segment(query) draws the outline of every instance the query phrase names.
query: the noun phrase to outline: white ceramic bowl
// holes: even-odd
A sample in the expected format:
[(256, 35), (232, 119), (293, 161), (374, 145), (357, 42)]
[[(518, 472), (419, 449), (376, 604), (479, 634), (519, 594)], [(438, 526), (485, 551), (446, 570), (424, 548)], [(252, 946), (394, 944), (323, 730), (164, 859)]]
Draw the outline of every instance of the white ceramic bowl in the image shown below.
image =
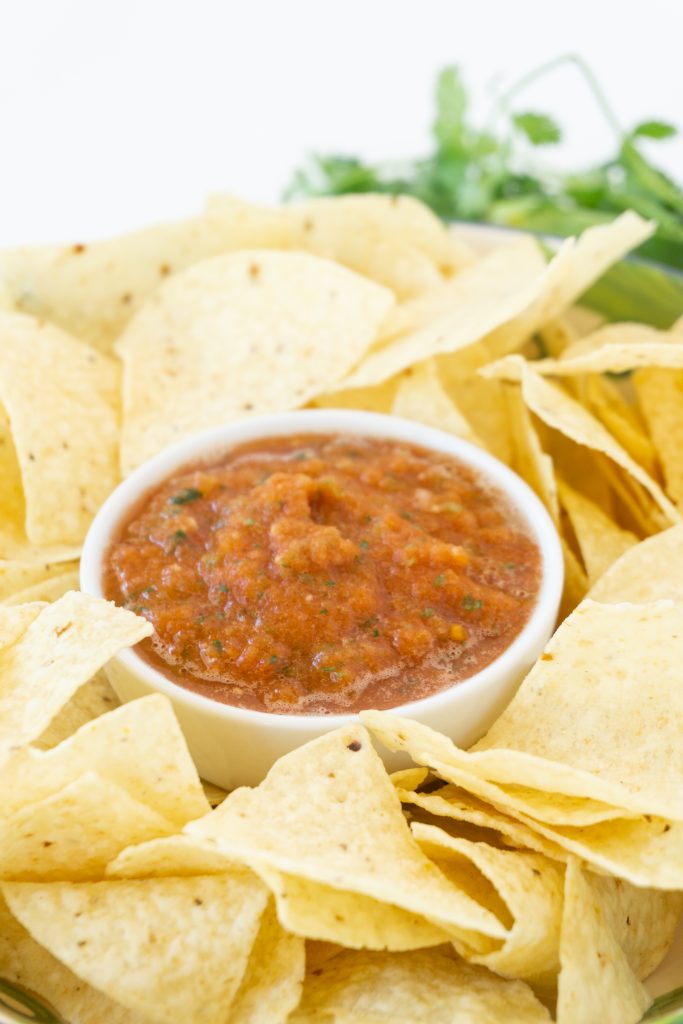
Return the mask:
[[(354, 411), (330, 409), (277, 414), (234, 422), (189, 438), (169, 448), (138, 468), (111, 494), (94, 519), (85, 541), (81, 564), (81, 587), (86, 592), (102, 597), (102, 567), (111, 538), (143, 496), (174, 473), (201, 460), (218, 458), (235, 446), (261, 438), (290, 434), (339, 433), (403, 440), (456, 457), (497, 486), (523, 515), (540, 549), (542, 576), (538, 598), (528, 621), (511, 645), (496, 659), (472, 677), (434, 695), (396, 708), (396, 713), (416, 719), (451, 736), (460, 745), (470, 745), (487, 730), (511, 698), (522, 679), (541, 652), (554, 627), (563, 585), (563, 556), (553, 523), (538, 498), (516, 474), (490, 455), (453, 435), (396, 417)], [(170, 698), (202, 778), (227, 788), (258, 783), (277, 758), (302, 744), (351, 720), (351, 715), (288, 715), (264, 713), (222, 704), (175, 684), (131, 649), (122, 651), (105, 668), (115, 691), (124, 702), (158, 691)], [(389, 758), (392, 767), (399, 762)]]

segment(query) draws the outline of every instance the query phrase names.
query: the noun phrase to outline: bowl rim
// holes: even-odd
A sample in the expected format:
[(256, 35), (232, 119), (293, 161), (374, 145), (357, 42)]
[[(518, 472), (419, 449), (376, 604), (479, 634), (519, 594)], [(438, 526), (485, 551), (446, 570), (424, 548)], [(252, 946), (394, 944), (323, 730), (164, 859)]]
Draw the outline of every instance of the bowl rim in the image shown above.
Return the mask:
[[(239, 445), (258, 440), (290, 434), (315, 434), (342, 433), (407, 442), (460, 459), (505, 494), (538, 544), (542, 573), (535, 604), (527, 621), (510, 645), (481, 671), (431, 695), (387, 709), (390, 713), (410, 718), (452, 703), (490, 685), (499, 676), (504, 676), (529, 659), (528, 652), (541, 650), (555, 623), (564, 583), (564, 560), (559, 536), (548, 511), (526, 482), (500, 460), (478, 446), (439, 429), (393, 415), (339, 408), (326, 408), (260, 415), (230, 422), (183, 438), (140, 465), (116, 487), (99, 509), (86, 535), (81, 556), (80, 583), (82, 591), (106, 600), (102, 585), (102, 565), (113, 534), (132, 509), (139, 505), (142, 498), (171, 475), (191, 466), (217, 459)], [(211, 713), (217, 718), (283, 730), (295, 727), (300, 732), (318, 735), (323, 727), (330, 730), (357, 720), (357, 713), (311, 714), (283, 714), (244, 708), (220, 702), (177, 684), (141, 657), (134, 647), (122, 650), (113, 658), (156, 691), (196, 712)]]

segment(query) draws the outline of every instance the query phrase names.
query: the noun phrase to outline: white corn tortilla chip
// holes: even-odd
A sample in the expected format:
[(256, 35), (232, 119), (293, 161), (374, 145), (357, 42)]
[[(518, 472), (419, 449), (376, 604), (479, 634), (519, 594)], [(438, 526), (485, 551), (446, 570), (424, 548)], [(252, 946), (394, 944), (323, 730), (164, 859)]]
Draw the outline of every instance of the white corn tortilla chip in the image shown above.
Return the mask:
[(579, 546), (582, 559), (586, 569), (589, 584), (595, 582), (624, 552), (637, 543), (638, 538), (632, 533), (619, 527), (615, 521), (594, 502), (562, 481), (558, 480), (560, 502), (567, 513)]
[(16, 643), (29, 626), (46, 606), (41, 602), (34, 602), (14, 607), (0, 606), (0, 657), (5, 649)]
[(560, 948), (561, 968), (558, 989), (557, 1024), (637, 1024), (651, 1000), (629, 967), (627, 960), (606, 920), (599, 896), (573, 859), (567, 866), (565, 889), (565, 904)]
[(267, 891), (251, 873), (238, 871), (220, 876), (84, 883), (55, 883), (49, 884), (5, 883), (2, 888), (11, 911), (36, 940), (77, 975), (116, 1001), (163, 1024), (211, 1024), (224, 1019), (242, 980), (267, 899)]
[(397, 951), (435, 946), (451, 941), (452, 935), (420, 915), (355, 892), (350, 892), (313, 882), (306, 878), (281, 872), (259, 865), (257, 869), (260, 876), (270, 889), (275, 899), (279, 918), (283, 926), (292, 933), (310, 939), (332, 943), (345, 947)]
[(0, 820), (0, 878), (24, 881), (75, 880), (94, 880), (101, 877), (107, 864), (127, 846), (170, 834), (174, 827), (173, 823), (148, 806), (132, 798), (125, 790), (93, 772), (85, 772), (75, 781), (44, 799), (26, 805), (9, 817)]
[(434, 360), (428, 360), (408, 369), (400, 379), (391, 410), (392, 414), (417, 421), (453, 434), (475, 444), (480, 444), (471, 426), (442, 386)]
[[(638, 370), (633, 377), (633, 386), (662, 468), (666, 491), (679, 509), (683, 509), (683, 371), (669, 371), (651, 368)], [(683, 332), (679, 332), (679, 337), (683, 338)]]
[[(571, 854), (598, 870), (626, 880), (637, 886), (676, 890), (683, 889), (683, 824), (648, 815), (627, 817), (618, 810), (581, 797), (569, 798), (560, 794), (489, 782), (472, 770), (473, 756), (456, 749), (447, 738), (413, 721), (398, 718), (385, 712), (364, 712), (363, 716), (376, 734), (389, 748), (407, 750), (415, 760), (431, 767), (434, 772), (468, 794), (473, 794), (496, 811), (490, 825), (513, 841), (543, 852), (550, 857), (564, 860)], [(557, 766), (543, 759), (537, 767), (537, 784), (548, 785), (545, 774), (551, 767), (557, 783)], [(518, 753), (515, 759), (508, 756), (508, 768), (513, 761), (528, 770), (531, 763)], [(472, 821), (471, 811), (457, 808), (454, 817)], [(584, 819), (586, 823), (582, 826), (561, 823), (563, 816), (567, 821)], [(513, 830), (509, 824), (510, 817), (515, 819), (517, 827)], [(539, 808), (547, 822), (538, 817)], [(546, 801), (538, 801), (545, 794)]]
[(558, 358), (538, 360), (533, 367), (544, 376), (570, 376), (592, 373), (621, 373), (641, 367), (683, 368), (683, 334), (673, 331), (659, 331), (642, 323), (612, 323), (602, 327), (594, 333), (577, 341), (564, 350)]
[(241, 984), (230, 1010), (226, 1024), (282, 1024), (299, 1003), (306, 964), (305, 945), (303, 940), (285, 931), (279, 923), (273, 906), (269, 903), (261, 919), (260, 925)]
[(77, 563), (64, 563), (61, 568), (68, 568), (66, 572), (56, 572), (33, 584), (10, 594), (0, 601), (1, 605), (15, 606), (38, 601), (52, 603), (60, 598), (69, 591), (77, 590), (80, 582), (80, 575)]
[[(503, 937), (505, 930), (496, 917), (447, 882), (420, 851), (402, 815), (399, 799), (365, 730), (359, 726), (349, 726), (330, 733), (281, 758), (257, 788), (236, 790), (210, 815), (185, 827), (186, 833), (247, 864), (252, 863), (344, 891), (355, 892), (424, 917), (447, 932), (474, 943), (479, 939)], [(352, 791), (354, 800), (345, 798)]]
[(493, 356), (503, 356), (517, 348), (528, 338), (547, 324), (566, 313), (588, 288), (625, 255), (652, 235), (656, 224), (644, 220), (632, 211), (627, 211), (610, 223), (587, 228), (579, 238), (567, 238), (551, 260), (531, 300), (519, 316), (499, 328), (487, 341)]
[(582, 405), (561, 389), (535, 372), (534, 365), (517, 355), (510, 355), (482, 370), (483, 376), (520, 382), (524, 399), (529, 409), (545, 423), (579, 445), (607, 456), (626, 474), (646, 491), (666, 525), (671, 525), (680, 521), (680, 513), (658, 485), (631, 457), (615, 440), (609, 432)]
[(340, 266), (305, 253), (246, 251), (210, 259), (170, 278), (131, 321), (115, 347), (124, 364), (124, 409), (122, 463), (125, 472), (170, 443), (186, 435), (252, 413), (280, 411), (302, 406), (317, 394), (325, 392), (357, 362), (371, 344), (394, 299), (389, 291)]
[(34, 545), (79, 545), (97, 509), (118, 481), (119, 394), (120, 370), (114, 361), (93, 351), (55, 326), (18, 314), (0, 314), (0, 400), (7, 411), (20, 469), (25, 502), (25, 527), (27, 539)]
[(221, 197), (221, 203), (210, 204), (205, 214), (182, 221), (156, 225), (116, 237), (91, 243), (62, 246), (35, 246), (0, 252), (0, 278), (4, 275), (11, 298), (18, 310), (52, 322), (104, 352), (109, 352), (114, 340), (151, 293), (169, 276), (199, 261), (227, 251), (256, 247), (281, 248), (287, 243), (287, 233), (282, 211), (255, 206), (232, 197)]
[(11, 914), (4, 901), (0, 897), (0, 976), (28, 991), (36, 993), (71, 1024), (149, 1024), (149, 1019), (123, 1007), (88, 985), (69, 970), (35, 941)]
[(679, 742), (683, 723), (683, 691), (678, 680), (683, 649), (683, 603), (660, 601), (646, 605), (624, 604), (607, 605), (587, 600), (561, 626), (507, 708), (484, 738), (475, 745), (473, 759), (481, 764), (484, 776), (498, 780), (530, 785), (529, 778), (507, 778), (506, 770), (495, 772), (496, 751), (520, 752), (549, 762), (541, 788), (552, 788), (550, 768), (560, 764), (559, 774), (569, 783), (569, 772), (577, 771), (575, 794), (605, 800), (623, 808), (683, 821), (683, 745)]
[(43, 799), (77, 780), (83, 772), (93, 771), (126, 791), (132, 798), (154, 809), (179, 828), (187, 822), (208, 812), (210, 808), (169, 700), (159, 693), (126, 704), (85, 724), (72, 736), (48, 752), (27, 748), (19, 751), (7, 760), (0, 770), (0, 819), (18, 812), (21, 807)]
[(643, 603), (669, 598), (683, 602), (683, 573), (679, 570), (683, 560), (683, 523), (646, 539), (623, 554), (592, 587), (589, 595), (592, 600), (610, 603), (625, 601)]
[(551, 989), (559, 968), (559, 946), (563, 899), (563, 871), (560, 865), (538, 853), (526, 851), (501, 850), (482, 842), (453, 837), (439, 827), (417, 822), (412, 824), (412, 830), (423, 851), (450, 877), (470, 876), (472, 885), (480, 900), (509, 924), (509, 933), (501, 947), (486, 953), (475, 953), (459, 948), (460, 954), (507, 977), (520, 978), (540, 987)]
[(41, 735), (32, 741), (32, 746), (44, 750), (50, 749), (72, 736), (79, 728), (95, 718), (118, 707), (120, 702), (104, 671), (100, 670), (89, 680), (78, 689), (70, 700), (60, 711)]
[(389, 954), (342, 951), (306, 977), (301, 1005), (289, 1018), (289, 1024), (418, 1024), (448, 1024), (461, 1021), (466, 1024), (499, 1024), (506, 1020), (520, 1024), (549, 1024), (551, 1016), (523, 982), (506, 980), (480, 967), (473, 966), (441, 952), (423, 951)]
[[(151, 633), (152, 629), (147, 621), (106, 601), (76, 592), (69, 592), (53, 604), (43, 608), (15, 643), (0, 651), (0, 763), (13, 751), (41, 735), (55, 716), (79, 688), (121, 648), (132, 645)], [(0, 621), (21, 612), (21, 606), (0, 610)]]
[[(503, 246), (459, 273), (452, 281), (441, 287), (447, 290), (447, 297), (438, 300), (447, 310), (435, 318), (426, 297), (415, 301), (421, 304), (417, 310), (397, 311), (397, 319), (385, 327), (383, 344), (370, 351), (358, 366), (336, 384), (336, 389), (360, 388), (381, 383), (421, 360), (442, 354), (454, 352), (474, 344), (498, 326), (514, 317), (529, 303), (534, 285), (542, 271), (543, 262), (535, 245), (527, 239), (514, 246)], [(412, 322), (418, 326), (406, 329), (405, 324)]]

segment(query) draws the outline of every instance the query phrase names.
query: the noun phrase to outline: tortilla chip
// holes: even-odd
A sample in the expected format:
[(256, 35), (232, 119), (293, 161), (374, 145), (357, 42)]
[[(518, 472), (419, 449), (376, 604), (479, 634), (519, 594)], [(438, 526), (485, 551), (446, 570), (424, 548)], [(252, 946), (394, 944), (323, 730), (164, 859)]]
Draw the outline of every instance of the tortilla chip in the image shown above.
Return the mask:
[[(683, 603), (661, 601), (646, 605), (623, 604), (609, 605), (587, 600), (561, 626), (501, 717), (475, 746), (472, 762), (477, 772), (495, 781), (521, 784), (598, 799), (634, 811), (683, 821), (683, 748), (679, 740), (683, 717), (683, 692), (679, 683), (683, 621)], [(518, 754), (529, 755), (536, 763), (529, 773), (519, 771)], [(541, 768), (540, 758), (544, 764), (540, 783), (533, 781)], [(638, 722), (637, 730), (627, 724)]]
[(268, 904), (261, 920), (259, 929), (242, 982), (232, 1005), (226, 1024), (280, 1024), (299, 1003), (306, 965), (305, 945), (302, 939), (288, 933), (281, 927), (272, 904)]
[(29, 604), (13, 607), (0, 606), (0, 657), (5, 649), (16, 643), (29, 626), (38, 616), (45, 607), (43, 602), (34, 602)]
[(10, 913), (4, 901), (0, 897), (0, 975), (8, 981), (38, 995), (52, 1007), (70, 1024), (149, 1024), (149, 1019), (126, 1009), (85, 983), (38, 944)]
[(426, 782), (430, 775), (428, 768), (418, 766), (392, 772), (389, 777), (392, 783), (399, 793), (403, 790), (417, 790), (420, 786)]
[(178, 835), (171, 835), (130, 846), (119, 853), (107, 867), (106, 875), (110, 878), (131, 879), (173, 877), (188, 877), (200, 875), (222, 874), (236, 867), (236, 863), (218, 851), (202, 846), (188, 836)]
[[(70, 591), (78, 589), (80, 581), (80, 574), (77, 567), (67, 571), (49, 575), (44, 579), (13, 593), (2, 600), (0, 604), (14, 606), (38, 601), (52, 603), (60, 598)], [(75, 563), (64, 563), (65, 567)]]
[(560, 537), (563, 554), (564, 570), (564, 580), (563, 593), (558, 615), (558, 621), (562, 622), (570, 615), (585, 597), (588, 590), (588, 579), (583, 567), (564, 537)]
[(625, 388), (620, 388), (604, 376), (588, 376), (585, 381), (581, 400), (606, 427), (624, 449), (655, 479), (659, 479), (659, 474), (656, 449), (645, 430), (644, 424), (638, 415), (632, 399), (625, 394)]
[(3, 484), (0, 494), (0, 553), (4, 560), (10, 556), (12, 541), (16, 544), (19, 538), (23, 539), (26, 510), (19, 463), (11, 429), (9, 417), (0, 400), (0, 478)]
[(626, 551), (638, 542), (638, 538), (631, 532), (620, 528), (599, 506), (563, 482), (559, 480), (559, 494), (561, 503), (569, 518), (580, 549), (581, 555), (587, 573), (589, 585), (593, 583)]
[(564, 874), (561, 866), (538, 853), (523, 851), (499, 850), (485, 843), (452, 837), (441, 828), (417, 822), (412, 824), (412, 830), (422, 849), (448, 877), (459, 879), (464, 875), (472, 886), (478, 900), (499, 917), (509, 927), (509, 933), (500, 948), (484, 954), (472, 953), (455, 944), (462, 955), (505, 976), (525, 980), (541, 989), (551, 990), (559, 969), (559, 945), (563, 903)]
[(164, 1024), (176, 1024), (181, 1020), (190, 1024), (212, 1024), (226, 1017), (243, 978), (267, 900), (267, 891), (250, 872), (235, 872), (221, 876), (85, 883), (54, 883), (50, 884), (4, 883), (3, 892), (12, 913), (40, 944), (82, 979), (125, 1006)]
[(577, 341), (562, 352), (559, 358), (542, 359), (535, 364), (535, 368), (541, 375), (570, 376), (582, 374), (621, 373), (643, 367), (683, 368), (683, 335), (674, 331), (661, 331), (640, 323), (613, 323), (602, 327), (594, 333)]
[(549, 426), (574, 442), (591, 450), (606, 455), (624, 472), (644, 489), (654, 504), (664, 524), (672, 524), (680, 521), (680, 514), (658, 485), (628, 454), (590, 413), (561, 389), (536, 373), (533, 364), (528, 363), (519, 356), (511, 355), (481, 371), (487, 376), (520, 382), (524, 399), (531, 411)]
[(419, 819), (428, 823), (437, 824), (451, 834), (455, 828), (455, 834), (460, 835), (463, 825), (471, 825), (482, 831), (488, 833), (493, 845), (504, 845), (515, 848), (535, 851), (557, 861), (566, 861), (569, 855), (560, 845), (543, 837), (534, 829), (513, 818), (463, 789), (448, 783), (432, 793), (421, 793), (406, 789), (398, 789), (401, 800), (428, 813)]
[(434, 359), (410, 367), (400, 379), (391, 411), (393, 415), (404, 417), (453, 434), (473, 444), (480, 444), (471, 426), (444, 389), (440, 381)]
[(360, 409), (382, 413), (390, 413), (399, 382), (399, 377), (373, 387), (354, 389), (316, 396), (310, 403), (313, 408), (329, 408)]
[(631, 548), (616, 561), (592, 588), (589, 595), (592, 600), (608, 603), (617, 603), (623, 601), (642, 603), (668, 598), (677, 601), (683, 601), (683, 574), (680, 570), (683, 560), (683, 524), (671, 528), (643, 541)]
[(512, 461), (512, 440), (506, 398), (507, 385), (497, 381), (485, 379), (478, 375), (478, 369), (491, 359), (485, 342), (479, 342), (462, 352), (440, 357), (437, 362), (440, 379), (447, 394), (470, 424), (480, 441), (490, 453), (508, 464)]
[(621, 819), (598, 823), (582, 828), (555, 825), (549, 826), (515, 812), (517, 817), (545, 838), (560, 845), (567, 851), (599, 872), (606, 873), (627, 881), (638, 887), (677, 890), (683, 889), (683, 825), (658, 817), (645, 816), (635, 819)]
[(512, 453), (511, 466), (529, 485), (541, 500), (556, 523), (559, 519), (559, 506), (552, 458), (543, 450), (530, 413), (522, 398), (519, 388), (511, 386), (505, 389), (504, 396), (507, 404), (508, 418), (512, 441)]
[(0, 820), (0, 878), (27, 881), (71, 880), (82, 881), (100, 878), (108, 862), (129, 845), (169, 834), (175, 829), (172, 823), (154, 810), (129, 796), (125, 790), (93, 772), (85, 772), (75, 781), (44, 799), (24, 806), (13, 814)]
[(411, 197), (366, 194), (314, 199), (303, 203), (293, 203), (285, 209), (290, 226), (292, 247), (307, 251), (342, 264), (390, 289), (400, 298), (409, 298), (432, 288), (442, 282), (442, 271), (437, 258), (444, 257), (444, 271), (450, 273), (471, 260), (466, 250), (455, 241), (441, 221), (423, 204)]
[[(371, 193), (319, 198), (290, 204), (285, 211), (293, 232), (293, 245), (349, 266), (358, 272), (372, 278), (382, 243), (390, 254), (392, 250), (417, 252), (432, 265), (432, 272), (428, 275), (429, 283), (439, 279), (440, 274), (451, 275), (474, 260), (470, 247), (460, 239), (423, 203), (411, 196)], [(384, 269), (378, 268), (387, 279), (376, 279), (403, 296), (414, 293), (420, 282), (415, 276), (392, 276), (396, 269), (396, 262), (390, 259)]]
[(113, 342), (126, 324), (163, 280), (199, 261), (230, 250), (259, 247), (282, 248), (287, 239), (282, 212), (252, 205), (230, 197), (221, 197), (220, 203), (212, 204), (206, 214), (187, 220), (154, 226), (87, 245), (37, 246), (7, 251), (0, 254), (0, 268), (17, 309), (52, 322), (104, 352), (110, 351)]
[(560, 950), (561, 968), (558, 990), (557, 1017), (558, 1024), (636, 1024), (652, 1001), (629, 967), (627, 960), (606, 920), (599, 896), (575, 861), (570, 861), (567, 867), (565, 890), (565, 903)]
[(186, 826), (185, 833), (203, 842), (209, 841), (227, 856), (346, 892), (357, 893), (426, 918), (449, 934), (474, 943), (484, 937), (503, 937), (505, 931), (495, 917), (447, 881), (420, 851), (402, 815), (400, 802), (365, 729), (352, 724), (328, 734), (281, 758), (257, 788), (236, 790), (211, 814)]
[(319, 967), (343, 951), (343, 947), (332, 943), (322, 942), (312, 940), (306, 942), (306, 969), (309, 974), (314, 972)]
[[(357, 948), (402, 950), (434, 945), (449, 941), (449, 934), (419, 916), (359, 894), (345, 892), (269, 869), (257, 864), (255, 868), (274, 894), (281, 923), (289, 932), (304, 937), (312, 937)], [(232, 868), (235, 862), (214, 847), (200, 845), (201, 840), (186, 836), (171, 836), (133, 846), (121, 852), (106, 870), (109, 877), (130, 878), (221, 873)]]
[(579, 238), (567, 238), (553, 257), (521, 313), (496, 331), (487, 341), (493, 354), (498, 358), (513, 351), (538, 330), (567, 312), (576, 300), (615, 263), (654, 233), (655, 223), (646, 221), (631, 211), (627, 211), (608, 224), (594, 226), (585, 230)]
[(571, 306), (567, 311), (564, 318), (569, 328), (577, 338), (581, 338), (593, 333), (606, 323), (605, 317), (601, 314), (590, 308), (577, 303)]
[(251, 249), (285, 249), (291, 246), (291, 229), (286, 210), (281, 207), (267, 206), (246, 201), (232, 194), (218, 193), (209, 196), (206, 201), (202, 218), (206, 223), (206, 230), (211, 239), (210, 248), (200, 255), (198, 248), (191, 260), (173, 264), (173, 273), (178, 272), (199, 261), (223, 253)]
[[(456, 277), (443, 281), (423, 294), (399, 303), (390, 313), (383, 327), (381, 345), (398, 336), (414, 333), (427, 327), (435, 321), (451, 315), (462, 300), (463, 293)], [(521, 264), (520, 287), (543, 272), (546, 266), (546, 260), (538, 243), (531, 235), (508, 240), (477, 255), (476, 263), (481, 263), (483, 258), (490, 260), (496, 265), (500, 260), (507, 269)], [(507, 256), (502, 252), (509, 249)]]
[[(132, 645), (151, 633), (153, 629), (147, 621), (106, 601), (76, 592), (70, 592), (53, 604), (43, 608), (13, 645), (0, 650), (0, 760), (42, 734), (52, 720), (79, 688), (121, 648)], [(20, 607), (0, 609), (0, 621), (12, 621), (12, 613), (20, 613)]]
[[(666, 491), (679, 508), (683, 508), (683, 371), (670, 372), (658, 369), (643, 369), (634, 374), (633, 382), (637, 397), (662, 466)], [(683, 333), (679, 333), (679, 337), (683, 340)]]
[(255, 869), (274, 895), (281, 924), (289, 931), (300, 936), (352, 948), (398, 951), (434, 946), (450, 941), (452, 935), (419, 915), (354, 892), (345, 892), (326, 885), (321, 885), (295, 875), (282, 873), (259, 865)]
[(80, 544), (95, 513), (118, 481), (119, 369), (115, 363), (51, 325), (26, 316), (7, 314), (0, 316), (0, 399), (8, 413), (20, 469), (25, 501), (25, 527), (27, 539), (35, 545)]
[[(626, 880), (637, 886), (676, 890), (683, 888), (683, 824), (650, 815), (629, 817), (617, 808), (593, 800), (530, 789), (523, 786), (492, 783), (471, 769), (479, 755), (459, 751), (448, 739), (420, 724), (382, 712), (362, 712), (363, 717), (381, 741), (391, 749), (407, 750), (414, 759), (430, 765), (438, 775), (490, 805), (505, 816), (500, 828), (501, 834), (506, 835), (505, 821), (511, 817), (544, 840), (543, 851), (551, 857), (556, 857), (554, 846), (563, 848), (562, 860), (570, 853), (598, 870)], [(513, 761), (520, 774), (531, 768), (538, 785), (548, 785), (547, 774), (560, 786), (564, 781), (558, 771), (558, 765), (542, 759), (534, 769), (529, 760), (519, 756), (508, 760), (508, 768)], [(490, 751), (498, 756), (497, 768), (501, 768), (501, 751)], [(540, 844), (528, 842), (528, 846), (537, 850)]]
[(650, 501), (649, 496), (633, 478), (627, 475), (610, 459), (605, 456), (597, 456), (596, 461), (603, 476), (603, 486), (610, 488), (612, 515), (619, 524), (637, 534), (641, 539), (661, 531), (668, 524), (663, 521), (660, 510)]
[[(366, 353), (394, 299), (389, 291), (334, 263), (303, 253), (248, 251), (215, 257), (178, 274), (165, 283), (132, 320), (115, 346), (124, 363), (124, 410), (122, 462), (125, 472), (182, 436), (252, 413), (280, 411), (302, 406), (316, 395), (327, 391)], [(150, 393), (149, 379), (156, 381)]]
[[(553, 358), (557, 358), (568, 348), (577, 341), (579, 336), (569, 318), (570, 309), (566, 314), (546, 323), (539, 332), (542, 346), (541, 351)], [(537, 350), (541, 347), (539, 344)]]
[(204, 793), (211, 807), (214, 808), (218, 806), (226, 797), (229, 791), (205, 780), (201, 780)]
[[(355, 370), (338, 381), (335, 390), (365, 387), (385, 381), (418, 362), (437, 355), (458, 351), (474, 344), (500, 324), (512, 318), (528, 304), (530, 290), (542, 270), (543, 262), (535, 243), (527, 238), (514, 245), (503, 246), (456, 275), (454, 279), (441, 287), (433, 301), (429, 294), (399, 308), (386, 325), (381, 346), (370, 351)], [(435, 316), (435, 308), (444, 310)]]
[[(399, 789), (400, 798), (411, 806), (409, 816), (422, 824), (436, 825), (450, 836), (461, 839), (469, 829), (477, 828), (479, 843), (484, 842), (493, 848), (507, 847), (541, 853), (554, 862), (567, 862), (573, 855), (555, 841), (537, 832), (537, 822), (529, 825), (513, 818), (458, 787), (448, 783), (435, 792), (423, 793)], [(592, 880), (601, 892), (605, 911), (634, 972), (642, 979), (647, 977), (657, 966), (665, 955), (674, 937), (683, 902), (683, 895), (637, 886), (607, 875), (593, 875)]]
[(70, 785), (86, 771), (93, 771), (126, 791), (130, 797), (155, 810), (178, 828), (208, 812), (210, 808), (168, 698), (155, 694), (128, 703), (83, 725), (74, 735), (48, 752), (28, 747), (11, 756), (0, 769), (0, 818), (7, 816)]
[(86, 683), (77, 690), (71, 699), (60, 711), (41, 735), (32, 742), (32, 746), (44, 750), (51, 749), (67, 739), (89, 721), (118, 707), (120, 703), (103, 670), (99, 671)]
[(633, 971), (640, 980), (645, 979), (657, 968), (667, 954), (675, 934), (683, 906), (683, 894), (639, 887), (606, 875), (590, 873), (587, 877), (592, 888), (598, 897), (605, 919), (609, 924)]
[(549, 1013), (535, 998), (530, 988), (522, 982), (503, 979), (483, 968), (472, 966), (445, 954), (432, 951), (388, 954), (350, 952), (346, 951), (334, 957), (306, 978), (301, 1006), (289, 1017), (289, 1024), (397, 1024), (442, 1024), (453, 1021), (471, 1021), (480, 1024), (498, 1024), (506, 1019), (516, 1024), (544, 1024), (551, 1021)]
[[(416, 762), (431, 767), (439, 777), (455, 784), (515, 817), (522, 813), (555, 826), (581, 827), (628, 817), (630, 813), (621, 808), (598, 800), (563, 793), (555, 784), (565, 783), (565, 789), (570, 789), (557, 764), (509, 751), (481, 752), (475, 755), (456, 747), (450, 739), (420, 723), (398, 717), (389, 712), (365, 711), (360, 714), (371, 730), (389, 749), (406, 751)], [(551, 775), (554, 769), (558, 777), (551, 783), (544, 778), (537, 781), (541, 767)], [(498, 784), (487, 777), (494, 774), (505, 775), (505, 784)], [(515, 783), (508, 778), (516, 771), (520, 781)], [(636, 812), (630, 812), (632, 817), (637, 817)]]
[(591, 450), (549, 427), (540, 419), (531, 414), (535, 429), (539, 437), (543, 450), (551, 457), (556, 475), (560, 476), (565, 482), (595, 503), (607, 514), (614, 518), (616, 505), (614, 492), (606, 478), (606, 466), (612, 464), (606, 456)]

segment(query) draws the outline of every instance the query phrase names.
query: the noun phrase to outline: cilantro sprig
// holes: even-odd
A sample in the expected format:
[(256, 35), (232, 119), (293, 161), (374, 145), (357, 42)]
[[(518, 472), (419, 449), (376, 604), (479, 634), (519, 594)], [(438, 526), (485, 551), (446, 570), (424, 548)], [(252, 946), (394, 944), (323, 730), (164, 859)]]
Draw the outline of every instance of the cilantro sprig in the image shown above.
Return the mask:
[[(288, 198), (363, 192), (406, 193), (421, 199), (445, 220), (484, 221), (547, 234), (565, 236), (576, 234), (592, 225), (607, 222), (627, 208), (657, 222), (656, 234), (641, 247), (641, 254), (660, 263), (683, 269), (683, 192), (680, 186), (655, 166), (643, 153), (641, 142), (667, 140), (677, 133), (674, 126), (661, 120), (645, 120), (629, 130), (623, 130), (591, 71), (579, 57), (566, 54), (531, 72), (499, 97), (486, 129), (475, 126), (470, 117), (468, 95), (460, 70), (452, 66), (441, 71), (436, 84), (436, 115), (433, 127), (434, 149), (428, 156), (407, 161), (370, 164), (354, 156), (318, 155), (296, 172), (286, 194)], [(566, 64), (573, 65), (587, 82), (614, 138), (614, 155), (605, 162), (576, 174), (539, 170), (529, 152), (529, 143), (534, 148), (555, 145), (562, 140), (562, 128), (549, 113), (519, 108), (518, 97), (530, 83)]]

